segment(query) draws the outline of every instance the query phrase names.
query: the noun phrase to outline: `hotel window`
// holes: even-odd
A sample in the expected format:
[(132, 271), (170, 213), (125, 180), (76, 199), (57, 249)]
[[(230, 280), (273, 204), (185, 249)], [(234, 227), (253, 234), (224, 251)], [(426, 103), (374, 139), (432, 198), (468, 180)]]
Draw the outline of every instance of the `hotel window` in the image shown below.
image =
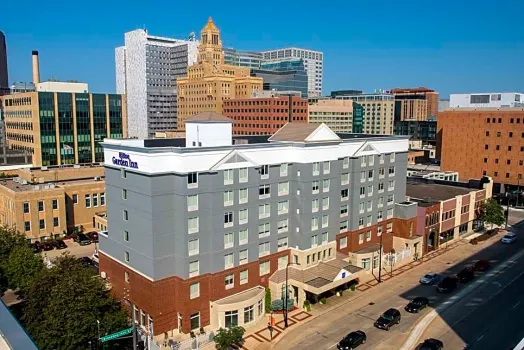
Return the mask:
[(244, 250), (239, 251), (239, 265), (240, 265), (244, 264), (248, 262), (248, 250), (246, 249)]
[(126, 189), (122, 189), (122, 198), (123, 200), (127, 200), (127, 191)]
[(92, 195), (93, 203), (93, 207), (98, 207), (98, 194), (94, 194)]
[(323, 245), (328, 243), (328, 234), (329, 233), (326, 232), (322, 233), (321, 240), (321, 244)]
[(312, 202), (312, 210), (313, 214), (314, 212), (318, 212), (319, 208), (319, 199), (313, 199)]
[(225, 276), (225, 287), (226, 289), (230, 289), (234, 287), (234, 274), (230, 274), (230, 275)]
[(364, 156), (360, 157), (361, 161), (361, 167), (365, 167), (366, 165), (366, 158), (367, 157)]
[(194, 299), (199, 297), (200, 295), (199, 282), (190, 285), (190, 299)]
[(264, 184), (266, 185), (260, 185), (259, 188), (259, 198), (261, 199), (270, 197), (270, 185), (268, 184)]
[[(44, 202), (42, 201), (38, 201), (38, 210), (39, 212), (43, 212), (44, 210)], [(87, 203), (86, 206), (87, 208)], [(87, 194), (86, 196), (88, 196)]]
[(224, 215), (224, 227), (229, 227), (233, 225), (233, 223), (234, 217), (233, 212), (226, 212)]
[(198, 186), (198, 174), (195, 172), (191, 172), (193, 173), (188, 173), (187, 178), (188, 189), (189, 188), (197, 188)]
[(394, 162), (395, 160), (395, 153), (391, 153), (390, 156), (390, 162)]
[[(240, 276), (239, 280), (239, 284), (242, 285), (248, 283), (248, 269), (240, 271), (239, 277)], [(246, 319), (244, 319), (244, 323), (246, 323)], [(253, 306), (250, 307), (253, 308)], [(252, 318), (251, 321), (253, 320)]]
[(393, 217), (393, 209), (391, 208), (392, 209), (388, 209), (387, 212), (387, 217), (388, 219)]
[(373, 185), (369, 185), (368, 188), (368, 196), (372, 196), (373, 194)]
[(395, 174), (395, 167), (393, 166), (394, 167), (389, 167), (388, 172), (389, 176), (394, 176)]
[(282, 201), (278, 202), (278, 214), (283, 214), (288, 213), (289, 207), (289, 202), (287, 201)]
[(248, 189), (246, 188), (239, 190), (239, 204), (247, 203), (248, 201)]
[(383, 227), (382, 226), (378, 226), (377, 229), (377, 236), (381, 236), (382, 235), (382, 231)]
[(288, 219), (285, 219), (283, 220), (278, 221), (278, 233), (288, 232)]
[(263, 223), (265, 224), (260, 224), (259, 227), (258, 232), (259, 230), (259, 238), (263, 238), (269, 236), (270, 234), (270, 223)]
[(312, 218), (311, 221), (311, 230), (313, 231), (318, 229), (318, 227), (319, 219), (317, 218)]
[(347, 220), (340, 223), (340, 233), (346, 232), (348, 229), (348, 222)]
[(340, 248), (343, 249), (341, 248), (346, 248), (347, 246), (347, 237), (344, 237), (340, 238)]
[[(85, 197), (85, 207), (87, 208), (91, 208), (91, 198), (89, 194), (86, 194)], [(40, 210), (40, 201), (39, 203), (39, 212)]]
[(345, 169), (349, 167), (349, 159), (350, 158), (346, 157), (344, 158), (343, 159), (343, 168)]
[(225, 191), (224, 194), (224, 206), (229, 206), (233, 205), (234, 199), (234, 195), (232, 190), (230, 191)]
[(279, 196), (283, 195), (287, 195), (289, 192), (289, 182), (282, 182), (278, 184), (278, 194)]
[(313, 181), (312, 184), (312, 193), (314, 194), (319, 193), (319, 181)]
[(368, 181), (372, 181), (373, 180), (374, 172), (373, 170), (369, 170), (368, 173)]
[(188, 211), (193, 211), (198, 210), (198, 195), (190, 195), (187, 197), (187, 201)]
[(31, 225), (30, 221), (25, 221), (24, 224), (24, 228), (26, 232), (31, 230)]
[(367, 231), (366, 234), (366, 241), (370, 241), (371, 239), (371, 231)]
[(360, 198), (361, 198), (365, 197), (366, 189), (365, 187), (360, 187)]
[(198, 330), (200, 327), (200, 315), (199, 313), (195, 313), (195, 314), (190, 315), (190, 326), (191, 330)]
[(359, 235), (359, 244), (362, 244), (364, 241), (364, 235), (365, 234), (361, 233)]
[(388, 182), (388, 191), (390, 191), (394, 190), (395, 186), (395, 180), (391, 180), (389, 181)]
[(224, 249), (226, 249), (230, 248), (234, 246), (234, 234), (233, 232), (229, 232), (224, 234)]
[(317, 246), (318, 244), (318, 235), (315, 235), (311, 237), (311, 248), (313, 248)]
[(320, 163), (318, 162), (314, 162), (316, 163), (312, 163), (312, 172), (313, 176), (316, 176), (320, 174)]
[(127, 173), (125, 169), (121, 169), (121, 178), (126, 179), (127, 177)]
[(128, 212), (127, 210), (123, 210), (123, 219), (124, 221), (128, 221)]
[(329, 223), (329, 216), (327, 215), (323, 215), (322, 218), (322, 228), (324, 228), (328, 227)]
[(361, 183), (366, 182), (366, 173), (365, 171), (361, 171), (360, 174), (360, 179)]
[(129, 274), (126, 270), (124, 274), (125, 276), (125, 282), (129, 283), (130, 277), (129, 278)]
[(129, 235), (128, 231), (124, 231), (124, 240), (127, 242), (129, 242)]
[(270, 271), (270, 261), (264, 261), (266, 262), (261, 262), (259, 265), (259, 275), (262, 276), (268, 274)]
[(226, 254), (224, 257), (224, 262), (225, 269), (226, 269), (230, 268), (234, 266), (233, 253), (229, 253), (231, 254)]
[(129, 262), (130, 258), (129, 256), (129, 252), (125, 252), (125, 261), (128, 262)]
[(286, 163), (280, 165), (280, 176), (287, 176), (288, 172), (288, 164)]
[(106, 202), (105, 201), (105, 192), (101, 192), (103, 193), (100, 193), (100, 204), (101, 206), (105, 206)]
[(58, 208), (58, 201), (57, 199), (53, 199), (52, 202), (52, 208), (53, 210), (57, 210)]
[(384, 163), (384, 154), (380, 154), (379, 157), (379, 163), (382, 164)]
[(369, 166), (373, 166), (374, 164), (374, 155), (369, 155), (368, 158), (368, 162)]
[(348, 189), (345, 189), (341, 190), (341, 200), (343, 201), (348, 199), (349, 195), (349, 191)]
[(59, 227), (59, 219), (58, 217), (54, 217), (53, 220), (53, 226), (55, 227)]
[(359, 217), (359, 227), (363, 227), (364, 225), (364, 219), (363, 217)]
[(30, 212), (30, 204), (28, 202), (24, 202), (23, 205), (23, 213), (26, 214)]
[(73, 204), (78, 204), (78, 194), (73, 194), (72, 197)]
[(347, 204), (346, 205), (342, 205), (340, 211), (340, 216), (343, 217), (347, 216), (348, 215), (349, 207)]
[(264, 179), (268, 179), (269, 177), (269, 165), (262, 165), (260, 169), (261, 178)]
[(199, 228), (199, 218), (197, 217), (193, 217), (195, 218), (189, 218), (188, 221), (188, 233), (194, 233), (198, 232)]
[(234, 180), (233, 176), (233, 170), (231, 169), (227, 170), (224, 170), (224, 185), (226, 185), (233, 184)]
[(349, 184), (349, 173), (345, 173), (341, 175), (341, 185), (345, 185)]
[(271, 208), (269, 203), (265, 204), (259, 205), (259, 219), (266, 218), (270, 216), (270, 210)]
[(193, 240), (189, 240), (188, 245), (188, 255), (191, 256), (199, 254), (199, 238)]
[(325, 161), (324, 163), (323, 161), (323, 174), (329, 174), (330, 172), (330, 163), (329, 161)]
[(379, 178), (383, 178), (385, 175), (385, 169), (384, 167), (380, 167), (379, 170)]
[(378, 193), (383, 193), (384, 191), (384, 184), (385, 183), (381, 182), (379, 183), (378, 184)]
[(330, 187), (330, 179), (327, 179), (323, 180), (323, 192), (328, 192)]
[(392, 194), (390, 195), (388, 195), (387, 204), (390, 205), (394, 203), (394, 195)]
[(239, 171), (239, 181), (240, 183), (244, 183), (248, 181), (248, 168), (240, 168)]
[(287, 249), (288, 245), (288, 237), (283, 237), (278, 239), (278, 251), (280, 251), (286, 249)]
[(262, 257), (267, 255), (270, 254), (270, 242), (259, 243), (259, 257)]
[(324, 210), (328, 210), (329, 208), (329, 197), (326, 197), (322, 199), (322, 209)]
[(370, 214), (368, 217), (367, 215), (367, 219), (366, 222), (367, 226), (373, 225), (372, 224), (372, 217)]
[(248, 209), (243, 209), (239, 210), (239, 224), (244, 224), (248, 222)]

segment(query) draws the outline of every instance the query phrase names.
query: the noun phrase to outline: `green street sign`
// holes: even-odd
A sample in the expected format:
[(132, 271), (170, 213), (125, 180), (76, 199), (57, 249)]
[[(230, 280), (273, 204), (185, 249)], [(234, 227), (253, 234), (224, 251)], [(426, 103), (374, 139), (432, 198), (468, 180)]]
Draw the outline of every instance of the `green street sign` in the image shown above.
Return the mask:
[(100, 342), (106, 342), (120, 337), (131, 333), (132, 332), (132, 328), (128, 328), (112, 334), (104, 336), (100, 338)]

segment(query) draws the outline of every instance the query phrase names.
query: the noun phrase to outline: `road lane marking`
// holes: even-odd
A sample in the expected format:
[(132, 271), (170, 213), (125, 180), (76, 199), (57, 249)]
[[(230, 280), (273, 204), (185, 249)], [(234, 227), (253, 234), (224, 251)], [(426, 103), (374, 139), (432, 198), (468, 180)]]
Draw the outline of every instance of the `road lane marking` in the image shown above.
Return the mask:
[(478, 340), (476, 341), (480, 341), (484, 336), (484, 334), (482, 335), (476, 339)]
[(515, 309), (520, 303), (520, 301), (519, 301), (511, 308)]

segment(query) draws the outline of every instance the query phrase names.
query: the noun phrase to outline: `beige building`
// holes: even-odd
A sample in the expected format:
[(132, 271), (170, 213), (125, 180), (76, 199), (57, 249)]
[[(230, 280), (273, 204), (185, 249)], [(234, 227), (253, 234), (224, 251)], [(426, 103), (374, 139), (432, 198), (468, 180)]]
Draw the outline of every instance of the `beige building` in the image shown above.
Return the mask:
[(324, 123), (335, 132), (349, 133), (353, 132), (353, 100), (330, 99), (328, 100), (319, 100), (315, 103), (309, 105), (309, 123)]
[(401, 121), (408, 120), (424, 121), (428, 120), (427, 113), (427, 108), (428, 101), (421, 99), (404, 99), (402, 100), (397, 100), (396, 102), (399, 106), (398, 110), (400, 114), (399, 118)]
[[(352, 100), (361, 106), (363, 115), (362, 116), (362, 133), (369, 134), (393, 134), (394, 118), (394, 109), (395, 103), (394, 96), (391, 94), (378, 91), (379, 92), (367, 94), (345, 95), (336, 96), (336, 99), (347, 100)], [(355, 111), (354, 120), (357, 116)]]
[(201, 31), (201, 39), (196, 63), (188, 68), (188, 76), (177, 79), (178, 95), (178, 131), (185, 131), (185, 120), (196, 114), (208, 111), (223, 114), (222, 105), (224, 100), (230, 99), (247, 98), (251, 97), (253, 92), (262, 90), (263, 78), (251, 77), (249, 68), (228, 65), (224, 64), (224, 55), (220, 38), (220, 33), (210, 17), (208, 22)]
[[(17, 177), (0, 180), (0, 224), (12, 227), (25, 234), (28, 239), (35, 240), (41, 240), (48, 237), (58, 237), (76, 227), (87, 230), (99, 227), (97, 217), (104, 216), (106, 209), (106, 200), (104, 174), (104, 167), (96, 165), (68, 166), (26, 169), (20, 169)], [(103, 228), (107, 229), (107, 222)]]
[(39, 91), (8, 95), (0, 97), (0, 102), (3, 107), (3, 117), (5, 121), (5, 132), (7, 145), (11, 149), (24, 150), (32, 153), (33, 167), (71, 164), (103, 162), (103, 149), (100, 144), (104, 138), (127, 138), (127, 120), (125, 95), (80, 93), (76, 92), (43, 92)]

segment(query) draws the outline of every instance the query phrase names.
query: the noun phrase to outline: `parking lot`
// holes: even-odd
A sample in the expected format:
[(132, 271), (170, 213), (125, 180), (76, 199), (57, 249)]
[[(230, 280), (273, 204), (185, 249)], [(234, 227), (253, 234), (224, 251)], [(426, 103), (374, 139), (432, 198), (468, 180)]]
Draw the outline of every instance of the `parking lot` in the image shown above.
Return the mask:
[(48, 251), (44, 251), (40, 254), (47, 257), (52, 260), (57, 257), (66, 252), (69, 252), (72, 256), (81, 257), (91, 257), (95, 250), (95, 242), (88, 245), (80, 246), (76, 241), (75, 243), (72, 239), (64, 240), (68, 248), (57, 250), (59, 249), (55, 249)]

